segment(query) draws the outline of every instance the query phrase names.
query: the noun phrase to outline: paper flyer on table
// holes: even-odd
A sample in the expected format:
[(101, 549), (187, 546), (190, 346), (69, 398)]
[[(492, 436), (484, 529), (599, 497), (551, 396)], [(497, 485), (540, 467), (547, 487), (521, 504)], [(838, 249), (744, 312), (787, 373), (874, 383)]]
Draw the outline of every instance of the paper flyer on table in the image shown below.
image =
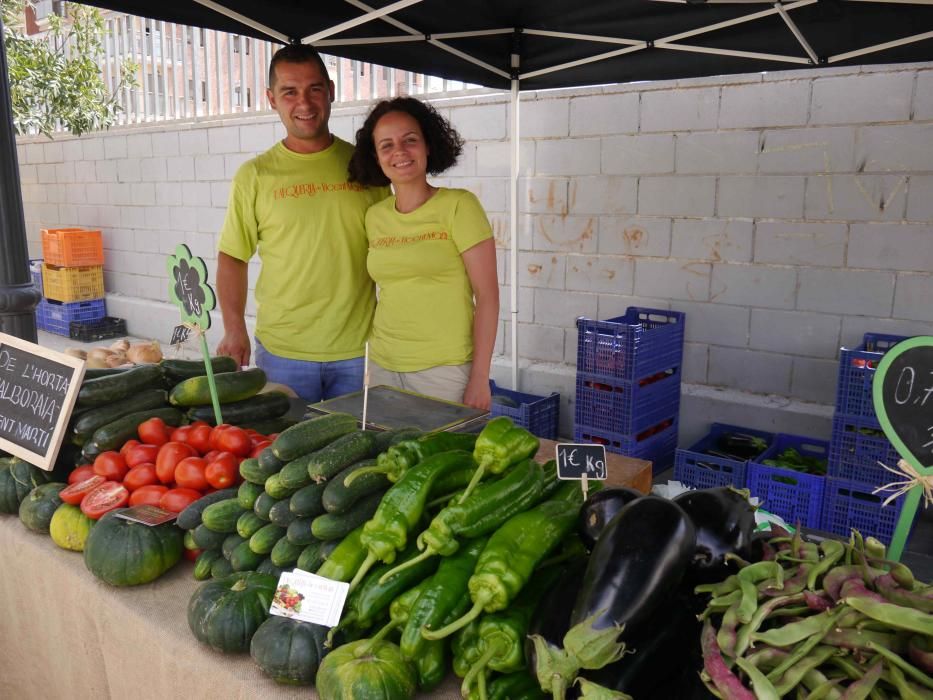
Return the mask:
[(271, 614), (282, 616), (331, 627), (338, 625), (350, 584), (333, 580), (296, 569), (292, 572), (284, 572), (280, 577), (270, 609)]

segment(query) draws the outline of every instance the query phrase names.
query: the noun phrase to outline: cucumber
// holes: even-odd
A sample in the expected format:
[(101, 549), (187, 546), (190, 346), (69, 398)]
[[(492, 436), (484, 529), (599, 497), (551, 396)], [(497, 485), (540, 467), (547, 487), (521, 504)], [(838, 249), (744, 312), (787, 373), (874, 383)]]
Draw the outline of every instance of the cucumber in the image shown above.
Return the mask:
[(287, 527), (292, 521), (298, 517), (290, 509), (290, 499), (283, 499), (273, 505), (269, 512), (269, 518), (271, 522), (282, 527)]
[(208, 580), (211, 576), (211, 568), (213, 563), (218, 559), (223, 559), (222, 552), (218, 549), (209, 549), (201, 552), (195, 561), (193, 574), (195, 579), (199, 581)]
[(236, 489), (229, 488), (216, 491), (203, 497), (192, 503), (179, 513), (175, 521), (176, 525), (185, 530), (192, 530), (202, 523), (202, 514), (204, 509), (208, 506), (218, 502), (232, 498), (236, 496)]
[(315, 453), (309, 453), (289, 462), (278, 472), (282, 485), (296, 490), (310, 484), (312, 480), (308, 472), (308, 465)]
[(82, 382), (106, 376), (110, 376), (123, 373), (132, 368), (130, 367), (121, 367), (111, 368), (86, 368)]
[[(186, 379), (205, 375), (206, 371), (204, 360), (163, 359), (160, 363), (162, 371), (167, 383), (172, 386)], [(214, 374), (237, 371), (239, 367), (233, 358), (226, 356), (211, 357), (211, 366)]]
[[(256, 395), (266, 383), (266, 373), (258, 367), (245, 370), (220, 373), (213, 375), (214, 383), (220, 403), (226, 403), (243, 400)], [(174, 386), (169, 393), (169, 400), (172, 405), (187, 407), (211, 404), (211, 392), (207, 376), (189, 378)]]
[(274, 576), (277, 579), (287, 570), (276, 566), (272, 563), (271, 558), (267, 557), (257, 566), (256, 570), (258, 573), (262, 573)]
[(231, 552), (230, 563), (234, 571), (238, 572), (243, 571), (253, 571), (262, 562), (265, 557), (252, 551), (248, 541), (243, 541)]
[(251, 510), (242, 514), (237, 521), (236, 531), (240, 536), (248, 539), (267, 523), (260, 518)]
[(264, 485), (265, 490), (269, 495), (278, 500), (288, 498), (298, 489), (284, 486), (281, 479), (281, 471), (267, 478)]
[(155, 364), (142, 364), (117, 374), (108, 375), (84, 381), (78, 393), (77, 402), (78, 406), (100, 406), (107, 405), (136, 394), (145, 389), (164, 387), (161, 369)]
[(324, 448), (313, 454), (308, 464), (308, 475), (316, 482), (325, 481), (335, 476), (344, 469), (354, 463), (377, 454), (375, 433), (371, 431), (359, 431), (342, 436)]
[(137, 429), (140, 424), (153, 417), (160, 417), (167, 425), (178, 426), (185, 423), (185, 416), (175, 408), (167, 407), (134, 412), (117, 419), (97, 429), (91, 438), (85, 446), (85, 452), (89, 448), (96, 450), (98, 454), (105, 451), (117, 450), (127, 441), (138, 437)]
[(72, 433), (79, 440), (78, 444), (82, 444), (92, 437), (93, 433), (99, 428), (128, 414), (149, 409), (168, 407), (167, 392), (162, 389), (146, 389), (125, 398), (106, 405), (90, 409), (82, 413), (73, 423)]
[(375, 433), (377, 454), (383, 452), (393, 445), (404, 440), (415, 440), (423, 434), (418, 428), (401, 428), (399, 429), (380, 432)]
[(244, 481), (240, 486), (237, 492), (237, 500), (241, 507), (250, 510), (254, 507), (256, 499), (264, 490), (262, 485), (253, 483), (249, 481)]
[(322, 503), (322, 494), (327, 483), (311, 484), (296, 491), (291, 497), (289, 502), (291, 512), (297, 516), (303, 517), (316, 516), (325, 512)]
[(339, 543), (338, 539), (330, 542), (315, 541), (305, 547), (300, 555), (296, 563), (296, 568), (313, 573), (316, 572)]
[(248, 483), (252, 483), (261, 487), (265, 482), (268, 477), (259, 466), (259, 462), (257, 458), (246, 458), (239, 464), (239, 472), (241, 477)]
[(295, 519), (288, 525), (286, 535), (290, 542), (297, 545), (308, 545), (316, 540), (311, 532), (311, 522), (314, 518), (306, 517)]
[(363, 498), (348, 512), (339, 514), (327, 513), (318, 516), (312, 521), (311, 530), (315, 538), (326, 541), (341, 539), (368, 520), (375, 514), (383, 495), (382, 493), (375, 493)]
[(334, 413), (317, 417), (297, 424), (280, 433), (271, 446), (272, 450), (276, 457), (283, 461), (287, 462), (319, 449), (340, 437), (357, 429), (357, 420), (354, 416), (343, 413)]
[(191, 551), (198, 550), (200, 549), (194, 541), (193, 536), (191, 530), (186, 530), (183, 537), (183, 545), (184, 549)]
[(211, 566), (211, 577), (216, 579), (228, 576), (234, 572), (232, 566), (226, 557), (221, 556), (214, 560)]
[(350, 486), (345, 485), (345, 478), (352, 473), (359, 469), (376, 465), (376, 459), (364, 459), (346, 468), (326, 483), (322, 498), (322, 504), (325, 510), (330, 513), (341, 513), (348, 510), (363, 497), (376, 492), (385, 492), (392, 485), (386, 475), (381, 473), (372, 473), (364, 474), (352, 482)]
[[(276, 391), (256, 395), (241, 401), (222, 403), (220, 407), (224, 423), (239, 425), (245, 423), (262, 421), (266, 419), (280, 417), (289, 411), (290, 407), (289, 397), (282, 392)], [(187, 413), (190, 420), (203, 420), (212, 425), (216, 424), (212, 405), (190, 407)]]
[(286, 533), (286, 529), (272, 523), (267, 523), (249, 538), (249, 547), (254, 554), (265, 555), (270, 553), (275, 545)]
[(271, 563), (282, 568), (293, 566), (298, 559), (304, 548), (303, 546), (291, 544), (286, 537), (281, 537), (275, 544), (270, 554)]
[(192, 538), (199, 548), (206, 550), (209, 549), (219, 549), (226, 538), (226, 533), (218, 533), (211, 530), (201, 524), (192, 530)]
[(202, 522), (207, 528), (217, 532), (231, 533), (236, 531), (237, 522), (239, 518), (245, 511), (240, 505), (236, 497), (228, 497), (227, 499), (207, 505), (201, 513)]
[(269, 513), (272, 506), (278, 501), (264, 491), (263, 493), (258, 496), (254, 504), (254, 512), (262, 519), (267, 522), (270, 522)]
[(221, 550), (225, 558), (229, 559), (232, 554), (233, 550), (241, 544), (247, 542), (247, 540), (235, 533), (233, 533), (226, 536), (221, 546)]

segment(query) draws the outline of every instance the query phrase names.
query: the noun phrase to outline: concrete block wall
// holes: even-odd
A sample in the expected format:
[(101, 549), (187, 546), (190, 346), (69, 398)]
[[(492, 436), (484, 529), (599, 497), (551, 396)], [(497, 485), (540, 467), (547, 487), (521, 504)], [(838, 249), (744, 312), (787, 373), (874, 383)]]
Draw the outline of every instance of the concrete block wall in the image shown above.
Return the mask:
[[(557, 390), (563, 395), (561, 433), (572, 434), (577, 316), (609, 319), (633, 304), (687, 312), (681, 444), (701, 434), (710, 421), (734, 419), (748, 426), (828, 436), (839, 346), (857, 346), (863, 333), (933, 334), (933, 63), (799, 71), (523, 93), (520, 105), (521, 125), (518, 244), (518, 349), (521, 391), (544, 394)], [(239, 165), (284, 135), (275, 114), (121, 128), (80, 138), (20, 139), (18, 150), (31, 254), (40, 256), (38, 229), (70, 224), (103, 229), (106, 252), (105, 278), (110, 312), (127, 318), (133, 334), (167, 339), (178, 315), (166, 303), (165, 257), (182, 241), (212, 266), (231, 178)], [(498, 243), (502, 309), (493, 377), (510, 386), (509, 193), (508, 95), (492, 94), (434, 100), (468, 141), (462, 161), (435, 182), (474, 190), (487, 209)], [(335, 108), (332, 130), (349, 141), (365, 116), (368, 104)], [(220, 333), (218, 312), (209, 339), (217, 343)]]

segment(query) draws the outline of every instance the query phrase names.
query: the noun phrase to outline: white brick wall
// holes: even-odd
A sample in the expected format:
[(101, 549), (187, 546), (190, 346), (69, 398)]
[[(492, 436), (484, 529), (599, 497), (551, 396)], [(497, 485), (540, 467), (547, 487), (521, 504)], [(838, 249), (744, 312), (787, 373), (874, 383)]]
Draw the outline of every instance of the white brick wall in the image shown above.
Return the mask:
[[(519, 361), (531, 385), (563, 376), (562, 392), (572, 397), (577, 315), (612, 318), (634, 304), (686, 311), (685, 380), (743, 392), (775, 393), (821, 404), (832, 404), (839, 345), (856, 345), (865, 331), (908, 334), (933, 333), (933, 63), (812, 70), (522, 94), (519, 199)], [(283, 132), (275, 114), (120, 128), (79, 138), (21, 139), (18, 148), (31, 257), (40, 257), (39, 228), (74, 225), (102, 228), (106, 244), (106, 285), (115, 307), (128, 313), (131, 333), (167, 339), (171, 326), (151, 327), (151, 307), (162, 309), (166, 292), (162, 259), (183, 241), (214, 270), (217, 231), (223, 219), (230, 178), (240, 163), (269, 147)], [(461, 163), (441, 180), (476, 191), (487, 206), (500, 249), (502, 321), (496, 352), (509, 353), (508, 227), (509, 115), (508, 95), (446, 99), (438, 104), (468, 142)], [(335, 109), (334, 128), (348, 137), (366, 114), (367, 104)], [(564, 434), (572, 418), (563, 412)]]

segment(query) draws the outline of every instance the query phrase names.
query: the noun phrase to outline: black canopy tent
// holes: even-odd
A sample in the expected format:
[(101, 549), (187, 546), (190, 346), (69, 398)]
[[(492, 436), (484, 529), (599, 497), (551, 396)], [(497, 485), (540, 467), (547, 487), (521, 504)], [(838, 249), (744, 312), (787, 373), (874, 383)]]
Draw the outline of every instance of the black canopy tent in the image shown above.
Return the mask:
[[(519, 89), (537, 89), (781, 70), (788, 68), (925, 61), (933, 59), (933, 0), (799, 0), (791, 2), (648, 0), (394, 0), (336, 0), (328, 4), (285, 0), (165, 0), (157, 4), (141, 0), (96, 0), (87, 4), (145, 17), (279, 41), (309, 43), (329, 54), (511, 91), (511, 287), (513, 387), (517, 386), (517, 194)], [(22, 207), (5, 63), (0, 65), (0, 231), (4, 252), (0, 270), (0, 330), (34, 341), (36, 333), (31, 311), (38, 299), (30, 286)]]

